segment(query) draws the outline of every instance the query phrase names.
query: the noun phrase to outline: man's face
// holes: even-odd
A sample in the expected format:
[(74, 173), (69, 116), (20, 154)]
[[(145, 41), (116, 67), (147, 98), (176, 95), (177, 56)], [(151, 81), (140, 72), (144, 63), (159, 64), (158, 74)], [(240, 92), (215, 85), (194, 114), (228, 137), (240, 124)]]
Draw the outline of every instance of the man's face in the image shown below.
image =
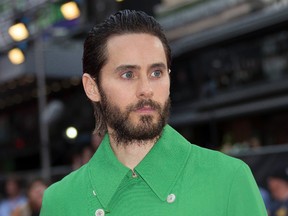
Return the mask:
[(6, 184), (6, 191), (9, 197), (13, 197), (18, 195), (19, 193), (19, 186), (16, 180), (10, 179), (9, 179)]
[(269, 178), (268, 179), (268, 186), (271, 194), (274, 199), (279, 200), (287, 200), (288, 196), (288, 182), (282, 179), (275, 177), (271, 177)]
[(170, 106), (169, 94), (170, 82), (165, 52), (162, 43), (157, 37), (147, 34), (124, 34), (126, 35), (115, 36), (109, 39), (107, 43), (107, 62), (101, 71), (99, 91), (101, 96), (101, 104), (106, 122), (108, 127), (108, 131), (116, 135), (118, 142), (128, 142), (134, 140), (147, 140), (155, 138), (159, 136), (167, 120)]
[(44, 192), (47, 187), (45, 184), (40, 181), (37, 181), (36, 183), (35, 181), (28, 192), (28, 197), (33, 208), (34, 208), (38, 210), (41, 208), (42, 200)]

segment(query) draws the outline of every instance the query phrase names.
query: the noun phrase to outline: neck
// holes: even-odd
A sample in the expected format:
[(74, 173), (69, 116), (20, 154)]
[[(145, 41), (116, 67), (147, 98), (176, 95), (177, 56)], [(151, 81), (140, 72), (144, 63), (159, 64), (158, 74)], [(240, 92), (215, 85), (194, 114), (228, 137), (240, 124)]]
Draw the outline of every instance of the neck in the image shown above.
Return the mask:
[(113, 133), (109, 133), (109, 136), (112, 149), (113, 150), (115, 155), (121, 163), (132, 170), (139, 164), (151, 149), (154, 145), (158, 139), (158, 137), (151, 140), (147, 140), (143, 141), (143, 140), (139, 141), (137, 140), (129, 142), (129, 144), (120, 142), (115, 139), (114, 136), (110, 135)]

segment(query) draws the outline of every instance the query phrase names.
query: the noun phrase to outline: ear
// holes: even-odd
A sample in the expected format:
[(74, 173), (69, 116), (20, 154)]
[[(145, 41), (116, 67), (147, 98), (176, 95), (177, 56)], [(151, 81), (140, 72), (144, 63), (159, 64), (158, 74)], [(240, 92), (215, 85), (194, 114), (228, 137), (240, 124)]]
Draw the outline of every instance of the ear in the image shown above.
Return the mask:
[(82, 77), (82, 82), (84, 89), (85, 92), (87, 96), (90, 100), (95, 102), (99, 102), (101, 97), (100, 96), (99, 90), (97, 84), (96, 86), (96, 82), (93, 79), (88, 73), (84, 73)]

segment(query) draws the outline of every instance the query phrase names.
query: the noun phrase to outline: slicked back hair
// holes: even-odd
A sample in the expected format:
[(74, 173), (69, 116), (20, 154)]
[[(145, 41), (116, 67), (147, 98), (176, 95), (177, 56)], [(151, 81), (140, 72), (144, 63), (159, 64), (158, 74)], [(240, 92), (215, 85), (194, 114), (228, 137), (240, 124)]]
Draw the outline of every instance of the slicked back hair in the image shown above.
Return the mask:
[[(171, 62), (171, 51), (166, 37), (160, 24), (152, 17), (141, 11), (127, 10), (122, 10), (113, 15), (110, 16), (105, 20), (101, 23), (96, 25), (90, 30), (86, 39), (85, 38), (82, 64), (83, 62), (83, 73), (88, 73), (95, 81), (100, 90), (100, 72), (104, 65), (106, 64), (108, 56), (107, 55), (107, 43), (110, 38), (114, 36), (132, 33), (146, 33), (157, 37), (161, 41), (165, 51), (167, 62), (167, 67), (170, 68)], [(102, 110), (99, 102), (93, 102), (94, 111), (95, 119), (96, 126), (94, 132), (103, 135), (107, 130), (106, 122), (102, 114)]]

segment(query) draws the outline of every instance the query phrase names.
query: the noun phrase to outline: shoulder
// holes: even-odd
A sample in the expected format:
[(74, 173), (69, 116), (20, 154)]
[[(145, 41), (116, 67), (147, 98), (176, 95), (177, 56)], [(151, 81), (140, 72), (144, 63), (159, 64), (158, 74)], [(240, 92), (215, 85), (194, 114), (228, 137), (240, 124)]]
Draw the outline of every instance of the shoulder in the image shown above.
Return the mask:
[(87, 164), (79, 169), (71, 173), (65, 177), (60, 181), (56, 182), (46, 189), (43, 198), (41, 210), (41, 216), (59, 215), (63, 215), (63, 211), (64, 212), (71, 210), (71, 206), (79, 206), (79, 202), (83, 201), (85, 198), (85, 194), (87, 191), (87, 187), (89, 187), (89, 182), (88, 184), (89, 179), (87, 176), (88, 171), (87, 170)]
[(216, 150), (212, 150), (197, 146), (192, 144), (188, 162), (187, 166), (196, 171), (199, 171), (200, 173), (205, 172), (209, 176), (214, 179), (221, 179), (229, 177), (230, 181), (233, 176), (234, 176), (238, 173), (249, 173), (250, 169), (246, 163), (239, 159), (230, 156)]
[(50, 186), (45, 190), (44, 197), (45, 201), (49, 200), (48, 201), (57, 199), (61, 200), (62, 197), (68, 197), (68, 196), (78, 192), (79, 191), (83, 190), (83, 185), (85, 185), (85, 181), (83, 180), (87, 179), (86, 175), (87, 171), (87, 165), (84, 165), (79, 169), (70, 173), (61, 180), (55, 183)]
[(197, 146), (192, 144), (192, 147), (191, 156), (197, 159), (198, 163), (199, 163), (203, 166), (213, 166), (213, 167), (217, 166), (221, 166), (222, 168), (226, 167), (228, 169), (235, 168), (235, 166), (237, 167), (245, 165), (245, 163), (241, 160), (237, 158), (230, 156), (218, 151), (205, 148)]
[(192, 145), (192, 153), (190, 156), (190, 168), (194, 170), (197, 175), (202, 177), (202, 179), (207, 179), (208, 182), (212, 182), (220, 187), (220, 185), (224, 186), (228, 190), (226, 195), (229, 194), (229, 199), (234, 200), (232, 199), (238, 200), (236, 198), (242, 197), (243, 199), (247, 199), (248, 193), (252, 201), (250, 202), (254, 203), (256, 199), (258, 204), (261, 203), (260, 195), (258, 187), (256, 183), (253, 175), (249, 167), (246, 163), (239, 159), (232, 157), (220, 152), (199, 147), (199, 146)]
[[(83, 166), (79, 169), (71, 173), (65, 177), (60, 181), (56, 182), (46, 189), (43, 198), (41, 210), (40, 214), (41, 216), (60, 215), (76, 214), (75, 209), (79, 212), (80, 206), (84, 206), (88, 199), (87, 190), (91, 186), (90, 181), (88, 168), (89, 162)], [(72, 205), (75, 208), (71, 208)]]

